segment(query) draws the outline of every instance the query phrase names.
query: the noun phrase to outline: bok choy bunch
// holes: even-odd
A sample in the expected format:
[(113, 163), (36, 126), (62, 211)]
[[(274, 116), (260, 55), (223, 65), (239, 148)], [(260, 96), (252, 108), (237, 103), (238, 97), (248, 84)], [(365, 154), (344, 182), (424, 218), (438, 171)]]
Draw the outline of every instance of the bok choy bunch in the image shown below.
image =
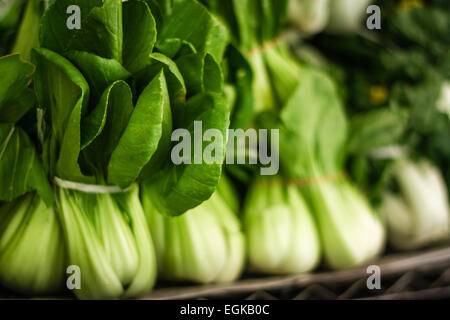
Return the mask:
[(446, 186), (438, 169), (428, 161), (422, 160), (417, 162), (407, 159), (398, 159), (392, 166), (393, 183), (397, 192), (392, 191), (388, 189), (383, 192), (380, 211), (387, 225), (390, 243), (397, 249), (416, 249), (440, 241), (448, 240), (450, 233), (450, 216)]
[[(148, 60), (152, 45), (150, 41), (155, 38), (155, 22), (146, 4), (139, 1), (131, 1), (124, 5), (117, 1), (106, 1), (74, 2), (82, 8), (85, 18), (82, 30), (67, 30), (66, 25), (66, 9), (74, 1), (55, 1), (43, 15), (40, 33), (41, 48), (32, 50), (32, 59), (37, 68), (34, 78), (34, 83), (40, 111), (43, 115), (42, 132), (44, 162), (49, 173), (58, 183), (56, 189), (56, 208), (63, 227), (67, 250), (68, 264), (78, 266), (81, 273), (81, 287), (75, 288), (75, 294), (80, 298), (94, 298), (99, 299), (137, 296), (151, 290), (156, 276), (156, 265), (152, 243), (134, 181), (155, 152), (161, 135), (164, 109), (168, 107), (168, 94), (164, 75), (161, 71), (134, 97), (130, 86), (126, 81), (138, 64)], [(129, 23), (135, 20), (138, 11), (142, 30), (136, 31)], [(124, 44), (131, 35), (141, 37), (124, 49)]]
[(170, 281), (189, 281), (201, 283), (214, 283), (232, 282), (239, 277), (243, 269), (245, 261), (245, 251), (244, 238), (237, 214), (229, 204), (235, 201), (230, 194), (221, 192), (221, 185), (227, 183), (222, 179), (219, 185), (219, 190), (215, 192), (211, 198), (199, 206), (178, 217), (170, 217), (162, 215), (154, 206), (144, 184), (142, 188), (142, 200), (149, 227), (153, 236), (158, 265), (158, 273), (161, 278)]
[(319, 235), (309, 207), (297, 187), (293, 186), (284, 186), (282, 180), (274, 179), (261, 180), (255, 181), (246, 198), (243, 218), (247, 245), (249, 267), (250, 271), (272, 274), (292, 274), (301, 273), (313, 270), (319, 263), (321, 255), (321, 249)]
[(0, 59), (0, 73), (3, 77), (0, 81), (0, 202), (6, 202), (0, 205), (0, 282), (5, 286), (13, 290), (28, 294), (47, 294), (57, 291), (62, 288), (65, 258), (64, 243), (61, 227), (53, 207), (53, 194), (35, 147), (28, 134), (20, 126), (26, 124), (23, 116), (29, 112), (32, 113), (35, 101), (32, 93), (28, 88), (34, 68), (31, 64), (22, 61), (19, 55), (10, 55)]
[[(194, 1), (178, 1), (165, 16), (163, 20), (162, 35), (168, 40), (159, 40), (161, 50), (174, 59), (184, 79), (185, 91), (190, 98), (182, 108), (175, 106), (177, 113), (173, 128), (187, 128), (190, 133), (188, 140), (192, 146), (201, 146), (200, 150), (190, 150), (186, 156), (195, 159), (207, 146), (208, 142), (201, 141), (193, 131), (192, 120), (202, 121), (203, 130), (212, 128), (220, 131), (224, 139), (215, 151), (216, 160), (212, 163), (201, 162), (193, 165), (184, 163), (176, 165), (169, 164), (163, 167), (162, 171), (146, 179), (142, 185), (141, 196), (149, 227), (153, 235), (158, 267), (158, 273), (161, 278), (171, 281), (189, 281), (202, 283), (219, 282), (229, 282), (237, 279), (243, 268), (245, 255), (242, 232), (238, 218), (236, 205), (229, 207), (229, 203), (235, 202), (232, 192), (216, 191), (211, 197), (205, 191), (214, 191), (220, 176), (226, 148), (226, 129), (229, 125), (231, 106), (236, 104), (240, 94), (229, 93), (235, 89), (224, 84), (225, 76), (217, 63), (226, 63), (223, 58), (228, 40), (227, 30), (219, 20), (210, 14), (204, 6)], [(181, 40), (183, 49), (172, 53), (168, 49)], [(222, 179), (219, 185), (220, 190), (231, 190), (224, 187), (226, 182)], [(169, 185), (178, 179), (178, 183), (172, 191)], [(154, 196), (158, 192), (163, 193), (164, 198)], [(229, 65), (230, 74), (235, 74), (233, 67)], [(180, 20), (184, 22), (184, 26), (180, 29)], [(177, 206), (184, 209), (170, 210)], [(190, 203), (194, 204), (189, 207), (185, 206)]]
[(17, 292), (29, 295), (39, 295), (55, 293), (61, 290), (64, 284), (65, 262), (65, 253), (63, 233), (56, 213), (53, 207), (46, 204), (38, 194), (31, 192), (19, 198), (0, 207), (0, 278), (3, 285)]
[[(254, 123), (258, 128), (280, 129), (280, 157), (282, 177), (286, 180), (300, 181), (301, 193), (309, 204), (317, 221), (323, 249), (326, 260), (331, 267), (340, 269), (360, 265), (375, 257), (383, 249), (384, 237), (383, 227), (379, 218), (362, 195), (348, 180), (343, 173), (347, 135), (347, 121), (335, 83), (323, 72), (299, 64), (290, 53), (279, 36), (284, 25), (287, 1), (280, 1), (236, 0), (227, 5), (217, 1), (210, 0), (205, 2), (226, 21), (233, 34), (236, 45), (247, 58), (252, 67), (256, 117)], [(247, 206), (246, 212), (259, 212)], [(250, 229), (247, 220), (245, 228), (246, 232)]]
[[(33, 50), (32, 59), (37, 69), (33, 80), (43, 120), (40, 129), (42, 133), (44, 163), (56, 185), (57, 209), (63, 228), (67, 246), (69, 264), (79, 266), (81, 273), (81, 287), (74, 291), (79, 298), (123, 298), (137, 296), (150, 290), (156, 278), (156, 264), (153, 245), (139, 198), (137, 182), (149, 179), (149, 194), (159, 211), (169, 215), (181, 214), (210, 197), (220, 177), (222, 162), (200, 166), (188, 165), (176, 166), (169, 160), (172, 128), (193, 129), (194, 120), (202, 120), (204, 129), (211, 127), (224, 132), (229, 125), (229, 114), (222, 89), (222, 77), (219, 62), (226, 45), (227, 33), (196, 1), (180, 1), (172, 9), (170, 18), (162, 17), (151, 3), (135, 0), (124, 2), (112, 0), (76, 1), (61, 0), (53, 2), (43, 16), (40, 32), (41, 47)], [(66, 7), (78, 4), (82, 13), (82, 29), (66, 29)], [(192, 34), (190, 28), (180, 29), (180, 20), (194, 22), (193, 16), (206, 22), (198, 33)]]
[(349, 268), (363, 264), (377, 256), (383, 248), (384, 240), (384, 230), (379, 217), (370, 206), (368, 202), (343, 173), (343, 165), (347, 136), (347, 120), (334, 82), (322, 72), (304, 67), (299, 77), (300, 81), (294, 93), (286, 103), (278, 116), (280, 133), (280, 160), (284, 174), (291, 179), (299, 179), (304, 193), (309, 201), (317, 218), (326, 262), (330, 266), (337, 269)]
[[(227, 3), (213, 0), (203, 1), (226, 22), (233, 36), (234, 45), (246, 59), (252, 73), (251, 85), (247, 95), (252, 96), (253, 113), (242, 111), (248, 108), (238, 109), (240, 114), (245, 114), (251, 119), (246, 123), (255, 126), (255, 116), (269, 110), (278, 111), (297, 85), (300, 68), (290, 53), (280, 34), (283, 28), (287, 1), (260, 1), (254, 0), (244, 1), (234, 0)], [(299, 273), (312, 270), (320, 261), (320, 246), (316, 229), (309, 210), (302, 196), (295, 187), (285, 189), (274, 184), (267, 187), (252, 187), (245, 205), (243, 219), (249, 266), (252, 271), (276, 274)], [(227, 56), (230, 62), (236, 61), (237, 54)], [(241, 62), (242, 69), (245, 70), (245, 64)], [(232, 166), (233, 174), (237, 171)], [(240, 171), (237, 175), (242, 176)]]

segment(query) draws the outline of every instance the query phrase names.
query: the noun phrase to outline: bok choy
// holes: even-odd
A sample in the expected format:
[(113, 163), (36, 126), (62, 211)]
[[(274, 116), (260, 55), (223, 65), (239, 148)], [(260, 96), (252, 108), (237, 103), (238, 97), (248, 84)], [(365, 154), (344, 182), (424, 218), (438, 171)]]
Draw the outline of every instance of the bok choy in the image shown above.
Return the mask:
[(62, 231), (57, 215), (53, 207), (49, 207), (36, 193), (31, 192), (26, 195), (4, 205), (0, 209), (0, 280), (3, 285), (13, 290), (27, 295), (34, 294), (40, 295), (56, 293), (62, 290), (64, 282), (65, 264), (66, 260), (64, 243)]
[[(79, 266), (82, 274), (81, 289), (74, 290), (79, 298), (123, 298), (137, 296), (150, 290), (156, 278), (156, 263), (153, 245), (139, 198), (137, 183), (145, 180), (149, 183), (148, 193), (158, 210), (166, 215), (178, 215), (208, 199), (213, 192), (220, 176), (222, 163), (176, 166), (169, 160), (172, 128), (192, 130), (194, 121), (202, 119), (204, 128), (212, 127), (225, 132), (229, 122), (229, 112), (222, 89), (223, 79), (219, 63), (227, 41), (227, 31), (196, 1), (178, 1), (171, 10), (171, 19), (155, 18), (147, 2), (136, 0), (124, 2), (112, 0), (76, 2), (84, 13), (81, 30), (68, 30), (65, 26), (66, 9), (73, 1), (60, 0), (52, 3), (42, 18), (40, 37), (41, 48), (32, 50), (32, 59), (37, 69), (33, 80), (40, 109), (44, 115), (43, 126), (43, 157), (46, 168), (56, 184), (57, 210), (62, 224), (67, 245), (69, 264)], [(189, 28), (179, 29), (181, 20), (194, 23), (193, 16), (202, 19), (209, 26), (193, 34)]]
[[(139, 1), (122, 2), (106, 1), (78, 2), (87, 18), (81, 31), (72, 32), (65, 27), (66, 8), (74, 1), (57, 1), (52, 3), (42, 18), (40, 34), (41, 48), (32, 50), (32, 59), (37, 69), (33, 79), (39, 106), (45, 118), (40, 129), (43, 133), (43, 159), (49, 174), (57, 184), (56, 208), (63, 227), (68, 253), (68, 264), (79, 266), (81, 273), (81, 288), (75, 288), (75, 294), (80, 298), (114, 298), (135, 296), (150, 291), (155, 279), (156, 265), (151, 239), (139, 199), (137, 187), (132, 185), (157, 149), (162, 130), (162, 122), (165, 108), (169, 108), (167, 87), (163, 71), (158, 73), (133, 100), (132, 88), (125, 81), (140, 64), (148, 62), (152, 46), (151, 40), (156, 38), (155, 22), (147, 5)], [(133, 30), (129, 24), (134, 20), (126, 16), (141, 13), (141, 31)], [(123, 46), (131, 35), (139, 35), (133, 46)], [(89, 193), (86, 186), (96, 185), (94, 193)], [(101, 186), (117, 186), (115, 192)]]
[(400, 159), (395, 161), (391, 168), (394, 182), (394, 191), (388, 189), (383, 192), (380, 212), (387, 223), (389, 239), (392, 245), (398, 249), (416, 249), (437, 242), (447, 240), (450, 234), (450, 216), (446, 186), (439, 170), (428, 161), (422, 160), (417, 162), (407, 159)]
[(202, 283), (216, 283), (231, 282), (237, 279), (243, 270), (245, 259), (245, 251), (244, 238), (239, 220), (236, 212), (227, 204), (234, 201), (228, 193), (227, 197), (219, 191), (215, 192), (211, 198), (199, 206), (178, 217), (163, 216), (154, 206), (144, 184), (142, 188), (142, 200), (149, 227), (153, 236), (158, 265), (158, 274), (163, 279), (171, 281), (188, 281)]
[[(310, 206), (317, 221), (325, 258), (330, 266), (338, 269), (360, 265), (372, 259), (383, 249), (384, 235), (383, 227), (379, 218), (362, 195), (347, 179), (343, 173), (347, 135), (347, 121), (336, 85), (329, 76), (318, 70), (299, 64), (291, 54), (280, 36), (285, 21), (287, 1), (232, 1), (230, 6), (210, 0), (205, 2), (226, 21), (229, 28), (233, 32), (235, 44), (247, 58), (253, 70), (253, 93), (255, 97), (255, 111), (254, 125), (259, 128), (280, 129), (280, 156), (282, 180), (316, 181), (312, 184), (301, 182), (300, 191)], [(245, 225), (246, 232), (252, 229), (249, 225), (250, 218)], [(250, 250), (258, 250), (257, 246), (250, 246)], [(276, 234), (272, 241), (281, 235)], [(250, 252), (250, 256), (259, 254)]]
[(291, 98), (287, 101), (279, 116), (281, 164), (285, 175), (292, 179), (301, 179), (306, 197), (310, 202), (318, 222), (325, 258), (329, 266), (338, 269), (353, 267), (363, 264), (377, 256), (383, 248), (384, 240), (384, 230), (379, 217), (370, 206), (368, 202), (343, 173), (347, 135), (347, 121), (335, 83), (326, 75), (322, 72), (304, 67), (300, 77), (300, 82)]
[(318, 265), (321, 255), (321, 247), (318, 232), (309, 207), (296, 186), (283, 186), (281, 180), (273, 179), (264, 180), (256, 181), (247, 194), (243, 219), (248, 250), (249, 267), (250, 271), (272, 274), (293, 274), (311, 271)]
[(3, 77), (0, 81), (0, 200), (4, 202), (3, 206), (0, 202), (0, 282), (13, 290), (28, 294), (47, 294), (57, 291), (62, 288), (65, 257), (64, 244), (61, 227), (53, 207), (53, 194), (34, 144), (27, 133), (20, 125), (25, 114), (34, 108), (35, 99), (28, 87), (34, 70), (32, 65), (21, 60), (20, 55), (10, 55), (0, 59), (0, 73)]

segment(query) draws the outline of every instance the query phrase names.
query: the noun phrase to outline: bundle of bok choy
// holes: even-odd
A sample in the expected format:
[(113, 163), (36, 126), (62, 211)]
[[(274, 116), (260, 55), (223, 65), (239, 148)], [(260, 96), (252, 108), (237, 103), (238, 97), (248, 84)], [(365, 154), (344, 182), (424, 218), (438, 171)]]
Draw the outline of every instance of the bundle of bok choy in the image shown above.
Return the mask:
[(31, 64), (23, 61), (19, 55), (11, 55), (0, 58), (0, 73), (3, 77), (0, 81), (0, 213), (0, 283), (13, 290), (27, 294), (46, 294), (55, 292), (62, 288), (65, 257), (63, 236), (60, 224), (53, 206), (53, 193), (34, 145), (28, 134), (21, 126), (26, 127), (25, 114), (33, 112), (35, 100), (32, 91), (28, 88), (34, 68)]
[[(183, 164), (175, 167), (171, 166), (168, 169), (148, 178), (142, 185), (141, 196), (149, 227), (153, 236), (158, 266), (158, 273), (162, 279), (170, 281), (189, 281), (202, 283), (234, 281), (240, 275), (245, 261), (245, 254), (240, 222), (237, 216), (237, 207), (235, 198), (224, 177), (219, 184), (220, 191), (216, 191), (209, 200), (186, 212), (180, 210), (174, 214), (158, 204), (158, 198), (154, 196), (154, 192), (167, 188), (167, 184), (154, 183), (156, 178), (170, 176), (175, 178), (185, 165), (185, 178), (180, 180), (191, 194), (186, 194), (187, 199), (183, 199), (182, 190), (177, 188), (171, 193), (166, 194), (166, 204), (173, 206), (199, 197), (202, 186), (197, 183), (211, 175), (209, 184), (215, 187), (215, 177), (221, 174), (220, 169), (225, 157), (225, 141), (216, 152), (219, 166), (203, 163), (191, 166)], [(188, 1), (183, 4), (176, 4), (172, 7), (163, 24), (163, 36), (170, 35), (172, 43), (178, 39), (199, 51), (186, 56), (177, 57), (175, 61), (184, 75), (188, 95), (195, 94), (191, 101), (195, 101), (205, 108), (197, 119), (202, 121), (203, 129), (213, 128), (219, 129), (226, 138), (225, 125), (228, 121), (220, 123), (227, 118), (219, 118), (219, 107), (228, 110), (228, 117), (232, 106), (243, 100), (239, 86), (233, 87), (225, 85), (220, 69), (211, 64), (211, 57), (215, 57), (221, 63), (228, 37), (225, 27), (200, 4)], [(238, 63), (229, 65), (230, 78), (236, 75), (241, 67)], [(205, 39), (209, 39), (207, 48), (192, 35), (192, 29), (197, 36), (204, 34)], [(205, 70), (202, 78), (197, 80), (190, 73), (203, 64), (203, 68), (195, 72), (199, 74)], [(201, 145), (203, 151), (206, 145), (193, 134), (192, 145)], [(187, 23), (186, 28), (179, 29), (180, 18)], [(188, 99), (186, 110), (196, 108)], [(207, 104), (214, 101), (220, 103), (213, 109)], [(204, 175), (200, 176), (194, 180), (194, 173), (199, 176), (202, 166)], [(193, 160), (199, 155), (193, 150), (191, 155)], [(206, 96), (215, 96), (214, 100), (204, 100)], [(205, 34), (203, 29), (205, 25), (210, 27)], [(242, 61), (235, 51), (237, 62)], [(188, 119), (194, 116), (180, 110), (185, 113)], [(235, 203), (230, 208), (227, 203)], [(235, 124), (240, 121), (237, 115)], [(220, 73), (213, 73), (215, 68)], [(183, 119), (181, 113), (179, 120)]]
[[(193, 16), (206, 21), (211, 18), (207, 11), (199, 12), (199, 5), (194, 0), (177, 2), (169, 20), (153, 15), (150, 6), (144, 1), (135, 0), (125, 2), (110, 0), (85, 2), (60, 0), (51, 3), (43, 16), (40, 31), (40, 47), (32, 50), (32, 60), (36, 67), (34, 84), (40, 110), (42, 114), (43, 157), (46, 168), (56, 187), (56, 208), (63, 227), (68, 253), (68, 263), (81, 269), (81, 288), (74, 290), (78, 298), (121, 298), (137, 296), (150, 290), (156, 278), (156, 263), (153, 245), (139, 198), (137, 182), (149, 180), (149, 194), (158, 210), (168, 215), (180, 214), (209, 198), (219, 180), (222, 163), (176, 166), (169, 161), (172, 127), (193, 130), (194, 120), (203, 121), (203, 128), (211, 127), (224, 132), (229, 125), (229, 113), (222, 88), (222, 75), (219, 63), (227, 41), (226, 31), (213, 21), (193, 35), (190, 29), (179, 28), (181, 20), (194, 23)], [(66, 8), (75, 3), (84, 11), (81, 29), (70, 30), (66, 29)]]
[[(380, 220), (361, 193), (354, 187), (342, 173), (344, 169), (345, 147), (347, 139), (347, 121), (337, 89), (330, 77), (318, 70), (299, 64), (291, 54), (279, 36), (284, 24), (287, 1), (232, 1), (230, 6), (216, 1), (205, 1), (213, 11), (218, 13), (227, 24), (234, 35), (235, 44), (247, 57), (253, 70), (253, 90), (256, 115), (254, 122), (257, 128), (280, 129), (280, 155), (282, 179), (288, 182), (292, 180), (319, 181), (299, 188), (312, 209), (317, 221), (326, 260), (331, 267), (340, 269), (360, 265), (376, 257), (382, 251), (384, 240), (384, 231)], [(260, 248), (256, 246), (249, 246), (249, 256), (258, 256)], [(246, 213), (261, 211), (247, 204)], [(251, 220), (246, 221), (245, 230), (253, 229), (248, 225)], [(328, 179), (328, 177), (341, 177), (338, 179)]]
[(380, 220), (360, 191), (349, 181), (344, 172), (344, 165), (347, 137), (347, 120), (342, 107), (342, 103), (334, 82), (323, 72), (304, 67), (300, 77), (300, 82), (294, 93), (284, 106), (278, 117), (277, 126), (280, 130), (280, 143), (281, 167), (286, 177), (301, 185), (306, 197), (310, 202), (318, 222), (326, 262), (330, 266), (337, 269), (353, 267), (368, 262), (379, 254), (383, 248), (384, 240), (384, 231)]
[(248, 262), (250, 271), (271, 274), (296, 274), (311, 271), (318, 265), (321, 255), (321, 247), (316, 225), (310, 209), (303, 196), (296, 186), (284, 186), (281, 180), (270, 178), (266, 180), (256, 180), (250, 189), (245, 201), (243, 222), (245, 230), (248, 250)]
[(222, 185), (227, 183), (223, 177), (216, 192), (209, 199), (199, 206), (177, 217), (167, 217), (158, 212), (152, 203), (152, 199), (148, 196), (145, 183), (142, 187), (142, 200), (148, 223), (154, 242), (158, 266), (158, 274), (162, 279), (170, 281), (188, 281), (202, 283), (217, 283), (232, 282), (239, 277), (243, 269), (245, 261), (245, 251), (244, 238), (236, 210), (230, 203), (236, 202), (234, 195), (222, 191)]
[(380, 211), (386, 223), (388, 230), (389, 240), (394, 248), (405, 250), (421, 248), (427, 245), (448, 240), (450, 235), (450, 215), (446, 185), (439, 170), (427, 160), (414, 161), (400, 158), (393, 163), (390, 169), (392, 174), (391, 189), (387, 188), (383, 191)]

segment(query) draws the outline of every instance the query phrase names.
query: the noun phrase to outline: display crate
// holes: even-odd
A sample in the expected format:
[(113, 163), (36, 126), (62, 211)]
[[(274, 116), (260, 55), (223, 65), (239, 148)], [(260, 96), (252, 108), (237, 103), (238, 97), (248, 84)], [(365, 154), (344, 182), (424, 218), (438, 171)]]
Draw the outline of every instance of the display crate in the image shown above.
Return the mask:
[[(192, 299), (196, 300), (213, 299), (248, 300), (297, 300), (320, 299), (332, 300), (355, 299), (450, 299), (450, 246), (416, 252), (393, 254), (387, 255), (365, 266), (358, 268), (340, 271), (324, 271), (301, 275), (270, 277), (253, 277), (247, 276), (243, 279), (232, 284), (198, 285), (160, 285), (150, 293), (137, 299), (144, 300), (173, 300)], [(368, 265), (376, 265), (380, 267), (381, 273), (381, 289), (375, 289), (371, 290), (367, 288), (367, 279), (370, 275), (367, 271)], [(70, 295), (55, 297), (36, 298), (20, 296), (0, 288), (0, 299), (74, 299)]]
[(244, 279), (232, 284), (216, 285), (164, 287), (158, 288), (140, 299), (222, 299), (261, 300), (284, 299), (294, 300), (317, 299), (431, 299), (450, 298), (450, 246), (418, 252), (388, 255), (370, 264), (380, 266), (381, 274), (381, 289), (368, 290), (367, 285), (367, 278), (371, 275), (367, 273), (367, 266), (359, 268), (334, 272), (320, 272), (294, 276), (255, 278)]

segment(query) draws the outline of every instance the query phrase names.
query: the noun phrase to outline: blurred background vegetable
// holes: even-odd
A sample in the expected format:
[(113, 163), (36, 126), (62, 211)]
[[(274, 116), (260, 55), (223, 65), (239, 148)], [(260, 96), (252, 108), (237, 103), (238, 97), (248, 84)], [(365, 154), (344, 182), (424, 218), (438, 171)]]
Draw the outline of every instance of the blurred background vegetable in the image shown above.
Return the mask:
[(416, 249), (448, 239), (450, 230), (450, 215), (448, 202), (447, 189), (439, 170), (428, 161), (422, 160), (416, 162), (406, 159), (400, 159), (395, 161), (391, 169), (394, 181), (392, 181), (393, 189), (397, 189), (397, 193), (387, 189), (383, 192), (380, 212), (386, 221), (392, 245), (398, 249)]

